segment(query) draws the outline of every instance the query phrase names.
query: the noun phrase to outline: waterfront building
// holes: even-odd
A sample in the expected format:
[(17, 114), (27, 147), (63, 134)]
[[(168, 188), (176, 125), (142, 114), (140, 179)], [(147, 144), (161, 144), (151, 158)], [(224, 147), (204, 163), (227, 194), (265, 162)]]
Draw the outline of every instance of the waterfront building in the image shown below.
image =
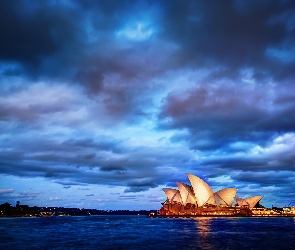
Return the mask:
[(249, 206), (250, 209), (254, 208), (254, 206), (264, 197), (262, 196), (252, 196), (254, 197), (249, 197), (245, 199), (239, 198), (237, 197), (235, 198), (239, 206)]
[(159, 212), (162, 215), (211, 215), (253, 215), (252, 210), (264, 196), (256, 196), (245, 198), (236, 197), (237, 188), (225, 188), (215, 192), (211, 188), (206, 182), (199, 177), (192, 174), (186, 173), (191, 185), (178, 182), (176, 184), (179, 189), (165, 188), (163, 190), (167, 197), (167, 198)]

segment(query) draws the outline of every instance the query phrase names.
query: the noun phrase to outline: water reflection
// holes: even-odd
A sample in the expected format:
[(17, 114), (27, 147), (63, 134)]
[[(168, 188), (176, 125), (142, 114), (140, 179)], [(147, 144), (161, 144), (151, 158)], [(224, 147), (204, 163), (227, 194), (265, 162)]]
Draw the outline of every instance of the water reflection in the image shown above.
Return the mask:
[(197, 230), (198, 236), (198, 246), (202, 249), (206, 249), (210, 250), (215, 248), (214, 247), (212, 243), (212, 240), (210, 240), (210, 236), (212, 219), (210, 218), (197, 218), (196, 220), (195, 218)]

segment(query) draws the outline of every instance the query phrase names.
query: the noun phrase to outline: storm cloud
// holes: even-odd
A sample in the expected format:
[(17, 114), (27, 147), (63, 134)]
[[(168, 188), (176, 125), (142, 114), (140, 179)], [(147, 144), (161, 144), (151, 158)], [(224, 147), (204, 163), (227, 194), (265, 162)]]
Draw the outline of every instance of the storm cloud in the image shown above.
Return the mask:
[(175, 181), (188, 182), (184, 173), (190, 172), (204, 178), (215, 190), (230, 185), (239, 188), (239, 196), (264, 195), (265, 206), (276, 202), (280, 205), (291, 202), (294, 191), (295, 155), (295, 34), (294, 1), (193, 1), (127, 1), (0, 1), (0, 125), (0, 146), (1, 202), (12, 202), (23, 197), (33, 205), (53, 204), (77, 206), (86, 205), (90, 207), (105, 206), (119, 207), (126, 199), (126, 208), (140, 207), (139, 203), (156, 208), (165, 197), (161, 190), (164, 186), (175, 187)]

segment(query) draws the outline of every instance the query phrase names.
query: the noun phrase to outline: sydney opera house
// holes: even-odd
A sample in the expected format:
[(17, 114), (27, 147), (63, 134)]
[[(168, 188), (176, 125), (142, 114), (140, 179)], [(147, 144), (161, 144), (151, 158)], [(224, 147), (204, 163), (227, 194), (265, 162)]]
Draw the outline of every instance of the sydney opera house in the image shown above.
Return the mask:
[(255, 196), (243, 199), (236, 196), (237, 188), (225, 188), (215, 192), (211, 188), (207, 183), (197, 176), (186, 173), (191, 185), (176, 182), (178, 189), (166, 188), (163, 189), (168, 199), (161, 205), (163, 205), (159, 212), (162, 215), (179, 215), (212, 216), (231, 216), (236, 215), (247, 216), (252, 214), (252, 210), (259, 202), (263, 196)]

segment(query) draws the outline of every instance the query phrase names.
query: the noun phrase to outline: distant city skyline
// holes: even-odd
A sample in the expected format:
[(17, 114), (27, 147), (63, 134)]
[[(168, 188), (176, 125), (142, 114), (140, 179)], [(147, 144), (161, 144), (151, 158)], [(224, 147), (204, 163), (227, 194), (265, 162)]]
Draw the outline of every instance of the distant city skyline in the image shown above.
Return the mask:
[(16, 201), (31, 206), (51, 206), (108, 209), (150, 210), (159, 209), (166, 198), (161, 188), (177, 188), (176, 182), (188, 183), (185, 173), (191, 173), (204, 179), (215, 192), (223, 188), (237, 188), (240, 198), (263, 195), (262, 205), (268, 207), (295, 204), (295, 40), (294, 25), (295, 1), (181, 1), (177, 0), (141, 1), (26, 1), (16, 0), (0, 2), (0, 203), (8, 202), (15, 205)]

